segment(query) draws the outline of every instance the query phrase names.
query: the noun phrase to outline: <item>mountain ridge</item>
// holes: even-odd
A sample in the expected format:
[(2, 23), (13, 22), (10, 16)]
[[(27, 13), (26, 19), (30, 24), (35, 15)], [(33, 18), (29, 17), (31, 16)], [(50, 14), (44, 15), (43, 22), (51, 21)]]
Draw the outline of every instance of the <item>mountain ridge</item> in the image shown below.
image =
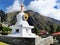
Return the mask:
[[(60, 21), (56, 20), (52, 18), (48, 17), (42, 15), (37, 12), (35, 12), (31, 10), (28, 10), (23, 12), (27, 13), (29, 17), (27, 21), (28, 21), (29, 25), (31, 25), (35, 27), (35, 28), (33, 29), (35, 33), (36, 31), (39, 32), (39, 30), (46, 30), (52, 33), (53, 32), (55, 32), (60, 31)], [(16, 15), (20, 12), (15, 12), (11, 13), (7, 13), (6, 16), (6, 20), (9, 24), (10, 25), (14, 25), (15, 24), (17, 20), (16, 19)]]
[[(55, 19), (50, 18), (42, 15), (38, 13), (31, 10), (28, 10), (24, 12), (27, 13), (29, 17), (27, 21), (28, 21), (29, 25), (31, 25), (35, 27), (35, 28), (33, 29), (35, 33), (36, 31), (39, 32), (39, 30), (46, 30), (52, 33), (53, 32), (60, 31), (60, 28), (57, 27), (60, 27), (60, 22), (56, 22)], [(10, 21), (11, 25), (13, 24), (14, 25), (15, 24), (17, 20), (16, 19), (16, 15), (20, 12), (15, 13), (17, 14), (13, 13), (16, 14), (12, 17), (14, 18), (8, 18), (13, 20)], [(12, 15), (13, 15), (13, 14), (12, 13)]]

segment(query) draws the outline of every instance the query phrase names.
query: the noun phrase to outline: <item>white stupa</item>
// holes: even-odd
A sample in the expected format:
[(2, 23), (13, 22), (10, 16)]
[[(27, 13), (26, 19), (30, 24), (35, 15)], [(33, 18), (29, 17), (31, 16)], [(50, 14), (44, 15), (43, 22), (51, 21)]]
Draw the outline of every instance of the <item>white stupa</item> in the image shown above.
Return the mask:
[(17, 21), (15, 25), (10, 26), (11, 29), (12, 27), (12, 33), (7, 36), (14, 37), (39, 37), (37, 36), (31, 32), (31, 29), (35, 27), (34, 26), (30, 26), (26, 20), (28, 19), (28, 15), (26, 16), (24, 12), (24, 7), (22, 3), (21, 6), (21, 10), (19, 14), (17, 14), (16, 18), (17, 16)]

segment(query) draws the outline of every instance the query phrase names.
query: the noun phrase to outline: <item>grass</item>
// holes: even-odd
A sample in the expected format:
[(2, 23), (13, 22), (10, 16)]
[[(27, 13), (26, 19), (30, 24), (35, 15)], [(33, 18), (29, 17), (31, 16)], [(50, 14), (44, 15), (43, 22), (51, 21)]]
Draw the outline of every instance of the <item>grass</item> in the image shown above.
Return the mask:
[(0, 42), (0, 45), (9, 45), (9, 44), (2, 42)]

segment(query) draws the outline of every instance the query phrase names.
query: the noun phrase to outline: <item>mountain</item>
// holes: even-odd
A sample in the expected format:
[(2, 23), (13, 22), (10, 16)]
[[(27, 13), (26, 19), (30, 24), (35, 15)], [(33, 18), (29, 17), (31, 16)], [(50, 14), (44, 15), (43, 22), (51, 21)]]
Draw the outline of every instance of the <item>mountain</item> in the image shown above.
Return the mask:
[[(49, 17), (44, 16), (38, 13), (31, 10), (28, 10), (24, 12), (27, 13), (29, 17), (27, 21), (28, 21), (29, 25), (31, 25), (35, 27), (33, 30), (33, 32), (34, 32), (38, 33), (40, 29), (41, 30), (46, 30), (50, 32), (50, 33), (60, 31), (60, 21), (54, 19)], [(6, 20), (9, 24), (10, 25), (14, 25), (15, 24), (17, 20), (16, 19), (16, 15), (20, 12), (14, 12), (10, 13), (7, 13), (7, 17), (6, 15), (7, 19)]]
[(44, 16), (38, 13), (31, 10), (27, 10), (29, 11), (25, 11), (25, 13), (28, 13), (29, 17), (28, 22), (30, 25), (34, 25), (37, 30), (46, 30), (52, 33), (53, 32), (60, 31), (60, 21), (54, 19), (49, 17)]

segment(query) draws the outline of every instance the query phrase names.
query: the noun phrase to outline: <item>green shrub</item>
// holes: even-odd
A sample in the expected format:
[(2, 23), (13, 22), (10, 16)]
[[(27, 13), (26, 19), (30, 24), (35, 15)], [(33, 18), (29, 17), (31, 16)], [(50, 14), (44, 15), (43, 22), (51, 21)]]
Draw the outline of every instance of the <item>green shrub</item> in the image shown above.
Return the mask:
[(2, 29), (2, 33), (0, 34), (5, 35), (6, 35), (10, 33), (11, 33), (12, 29), (8, 27), (3, 27)]
[(8, 27), (3, 27), (3, 31), (11, 31), (12, 29)]

